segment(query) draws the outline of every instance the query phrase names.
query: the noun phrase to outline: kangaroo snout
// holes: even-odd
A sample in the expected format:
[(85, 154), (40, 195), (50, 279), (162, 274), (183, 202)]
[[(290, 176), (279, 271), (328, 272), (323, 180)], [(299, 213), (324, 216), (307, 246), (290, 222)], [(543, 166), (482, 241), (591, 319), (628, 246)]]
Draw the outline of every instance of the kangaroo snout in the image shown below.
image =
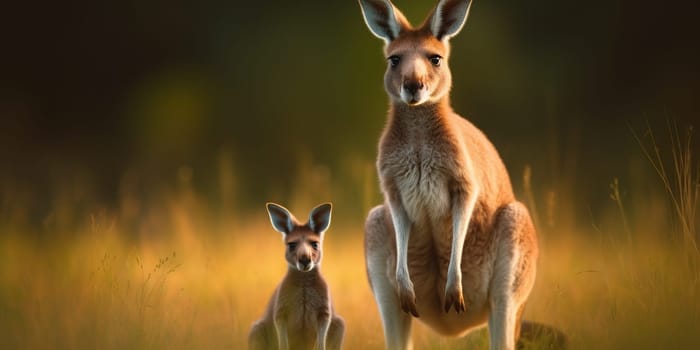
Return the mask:
[(412, 105), (416, 105), (425, 102), (428, 96), (426, 86), (421, 80), (411, 79), (407, 79), (403, 81), (401, 88), (401, 97), (403, 101), (407, 104)]
[(407, 91), (409, 94), (414, 95), (420, 90), (424, 88), (424, 86), (423, 82), (416, 80), (405, 80), (403, 83), (403, 89)]
[(290, 266), (301, 272), (308, 272), (314, 269), (320, 263), (321, 257), (320, 237), (310, 233), (303, 234), (295, 233), (290, 237), (286, 238), (291, 240), (287, 242), (288, 250), (286, 258)]
[(313, 269), (314, 265), (312, 260), (310, 256), (305, 254), (298, 256), (297, 263), (297, 269), (303, 272), (307, 272)]

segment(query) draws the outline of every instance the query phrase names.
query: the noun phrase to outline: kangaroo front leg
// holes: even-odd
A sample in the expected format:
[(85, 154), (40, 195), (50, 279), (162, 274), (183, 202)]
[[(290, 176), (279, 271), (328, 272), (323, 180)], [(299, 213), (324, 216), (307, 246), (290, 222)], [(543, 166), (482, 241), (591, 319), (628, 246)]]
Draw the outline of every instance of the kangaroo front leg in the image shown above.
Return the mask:
[(413, 282), (411, 281), (408, 269), (407, 258), (411, 224), (408, 216), (399, 197), (398, 191), (391, 191), (393, 192), (389, 197), (389, 205), (396, 236), (397, 263), (396, 264), (396, 280), (400, 304), (403, 311), (411, 314), (416, 317), (419, 317), (416, 305), (416, 299)]
[(459, 313), (466, 310), (462, 289), (462, 277), (461, 264), (464, 245), (468, 230), (469, 223), (475, 206), (479, 190), (475, 185), (467, 189), (463, 188), (457, 188), (451, 192), (451, 203), (453, 223), (451, 251), (447, 274), (447, 280), (445, 290), (445, 301), (444, 308), (445, 312), (449, 312), (450, 308), (454, 305), (455, 311)]
[(326, 350), (326, 341), (331, 321), (330, 314), (326, 312), (319, 316), (317, 332), (317, 339), (316, 350)]
[(275, 319), (275, 322), (274, 322), (278, 340), (278, 350), (289, 350), (288, 337), (287, 330), (287, 326), (285, 322), (281, 320)]

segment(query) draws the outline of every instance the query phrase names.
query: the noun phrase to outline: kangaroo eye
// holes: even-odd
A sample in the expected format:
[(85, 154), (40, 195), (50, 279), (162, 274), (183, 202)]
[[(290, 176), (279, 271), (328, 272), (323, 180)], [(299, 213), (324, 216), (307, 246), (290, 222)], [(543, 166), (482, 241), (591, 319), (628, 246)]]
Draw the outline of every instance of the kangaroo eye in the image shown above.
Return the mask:
[(312, 242), (310, 243), (312, 247), (314, 250), (318, 250), (319, 244), (320, 243), (313, 241), (315, 242)]
[(295, 242), (289, 242), (291, 243), (287, 243), (288, 249), (291, 251), (295, 249), (297, 245), (297, 243)]
[(433, 55), (428, 58), (433, 66), (437, 67), (440, 65), (442, 58), (441, 56), (437, 55)]
[(388, 58), (388, 59), (390, 63), (391, 67), (396, 67), (400, 62), (400, 57), (395, 55), (393, 55)]

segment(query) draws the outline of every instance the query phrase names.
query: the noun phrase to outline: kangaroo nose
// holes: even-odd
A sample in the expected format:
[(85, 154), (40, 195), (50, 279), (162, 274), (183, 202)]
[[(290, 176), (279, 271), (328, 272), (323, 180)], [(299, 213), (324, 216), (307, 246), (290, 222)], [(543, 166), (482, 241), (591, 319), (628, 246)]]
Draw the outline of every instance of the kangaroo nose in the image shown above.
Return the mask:
[(403, 88), (408, 92), (411, 94), (415, 94), (416, 92), (424, 87), (423, 83), (418, 81), (408, 80), (403, 83)]
[(306, 267), (307, 266), (310, 264), (311, 260), (309, 256), (303, 256), (299, 258), (299, 262)]

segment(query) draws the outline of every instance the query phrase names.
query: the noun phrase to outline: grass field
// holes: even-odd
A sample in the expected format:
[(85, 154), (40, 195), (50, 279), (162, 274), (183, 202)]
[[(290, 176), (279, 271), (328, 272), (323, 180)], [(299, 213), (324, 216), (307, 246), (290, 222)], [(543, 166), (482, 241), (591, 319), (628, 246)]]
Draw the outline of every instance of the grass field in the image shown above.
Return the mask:
[[(262, 312), (271, 292), (284, 273), (283, 248), (277, 236), (264, 221), (239, 228), (247, 234), (217, 241), (201, 241), (194, 231), (180, 232), (177, 239), (130, 244), (119, 241), (119, 232), (100, 229), (90, 232), (76, 242), (47, 241), (40, 243), (4, 236), (0, 245), (0, 302), (3, 348), (244, 348), (248, 327)], [(568, 334), (573, 349), (670, 348), (698, 348), (700, 344), (700, 292), (698, 282), (672, 244), (649, 240), (629, 246), (620, 246), (594, 235), (591, 240), (558, 239), (544, 242), (537, 285), (526, 310), (525, 318), (555, 326)], [(346, 349), (381, 349), (383, 342), (378, 314), (365, 276), (361, 240), (344, 238), (357, 235), (346, 228), (335, 228), (328, 234), (323, 271), (331, 286), (337, 310), (347, 322)], [(460, 348), (464, 342), (487, 348), (487, 335), (484, 330), (461, 340), (443, 340), (418, 324), (414, 336), (416, 348)]]
[[(13, 218), (23, 215), (6, 202), (0, 237), (0, 348), (15, 349), (245, 349), (249, 325), (261, 315), (275, 285), (281, 280), (286, 268), (280, 236), (271, 229), (261, 202), (259, 214), (247, 219), (233, 215), (216, 221), (193, 192), (166, 198), (140, 220), (138, 229), (124, 224), (124, 212), (78, 211), (78, 216), (84, 218), (80, 224), (63, 225), (59, 214), (43, 224), (44, 234), (36, 234)], [(541, 254), (537, 282), (525, 313), (525, 318), (550, 325), (566, 333), (571, 349), (700, 349), (700, 289), (699, 256), (695, 247), (698, 182), (690, 169), (687, 193), (677, 192), (672, 178), (667, 193), (675, 196), (649, 198), (620, 194), (626, 185), (611, 181), (611, 209), (605, 218), (591, 218), (590, 226), (582, 228), (555, 220), (562, 215), (556, 205), (543, 203), (539, 234)], [(362, 216), (355, 219), (333, 224), (327, 235), (322, 270), (331, 287), (335, 307), (346, 322), (345, 349), (383, 349), (382, 325), (365, 274), (362, 244)], [(442, 339), (415, 321), (413, 340), (416, 349), (489, 348), (486, 330), (477, 331), (461, 339)], [(289, 208), (303, 216), (309, 207)], [(637, 214), (630, 214), (630, 202), (636, 202)], [(541, 344), (529, 344), (529, 348), (541, 348)]]

